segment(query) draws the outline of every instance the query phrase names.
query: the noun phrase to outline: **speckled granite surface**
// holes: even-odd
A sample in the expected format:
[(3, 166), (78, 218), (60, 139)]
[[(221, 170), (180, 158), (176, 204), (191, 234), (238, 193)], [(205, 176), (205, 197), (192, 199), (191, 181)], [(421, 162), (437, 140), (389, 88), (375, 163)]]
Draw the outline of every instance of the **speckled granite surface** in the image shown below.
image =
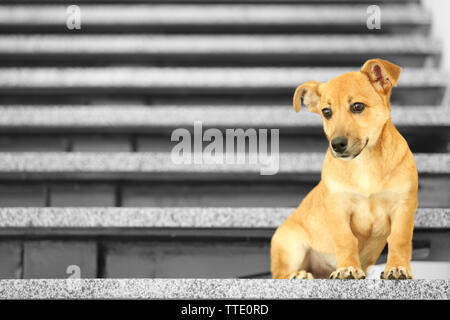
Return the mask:
[[(60, 173), (64, 172), (81, 174), (98, 173), (118, 175), (122, 173), (133, 173), (139, 175), (145, 173), (221, 173), (225, 174), (234, 173), (249, 173), (259, 174), (261, 165), (257, 164), (176, 164), (172, 161), (170, 153), (161, 153), (157, 152), (147, 153), (58, 153), (27, 152), (23, 153), (0, 153), (0, 172), (39, 173), (43, 174)], [(280, 173), (319, 172), (322, 166), (324, 154), (314, 153), (304, 153), (302, 154), (280, 154)]]
[[(250, 127), (281, 128), (298, 129), (302, 127), (322, 127), (321, 117), (311, 113), (304, 107), (297, 115), (291, 105), (258, 106), (250, 105), (238, 105), (228, 106), (224, 105), (190, 106), (186, 107), (173, 105), (163, 106), (99, 106), (41, 106), (37, 108), (33, 106), (15, 106), (0, 106), (0, 124), (2, 128), (45, 127), (74, 127), (78, 128), (103, 127), (113, 130), (125, 127), (135, 128), (164, 127), (174, 128), (181, 127), (193, 128), (194, 121), (201, 121), (204, 127), (212, 127), (219, 126), (229, 128)], [(429, 126), (450, 126), (450, 107), (426, 106), (414, 107), (393, 105), (391, 112), (392, 121), (395, 125), (416, 127)]]
[[(58, 208), (0, 208), (0, 228), (52, 228), (87, 228), (104, 227), (131, 228), (135, 227), (144, 228), (160, 227), (169, 228), (276, 228), (293, 212), (294, 208), (223, 208), (217, 207), (205, 208), (176, 208), (172, 207), (162, 208), (101, 208), (97, 207), (87, 208)], [(450, 208), (419, 208), (415, 216), (415, 228), (450, 228)]]
[[(305, 54), (324, 53), (324, 48), (327, 54), (354, 54), (359, 53), (370, 54), (382, 47), (384, 53), (395, 53), (414, 54), (423, 53), (428, 54), (439, 53), (441, 49), (439, 43), (427, 37), (416, 35), (389, 36), (357, 35), (276, 35), (217, 35), (211, 36), (186, 34), (181, 36), (175, 35), (86, 35), (80, 36), (74, 35), (68, 36), (62, 35), (39, 35), (25, 36), (9, 35), (0, 37), (0, 52), (13, 54), (24, 53), (43, 54), (41, 53), (76, 54), (94, 53), (99, 54), (112, 54), (123, 53), (128, 54), (178, 54), (185, 53), (190, 55), (195, 54), (247, 54), (251, 53), (262, 54)], [(350, 53), (349, 47), (353, 48)]]
[(450, 228), (450, 208), (419, 208), (415, 215), (415, 228)]
[[(22, 153), (0, 153), (0, 173), (39, 173), (43, 175), (55, 173), (72, 173), (85, 174), (94, 173), (119, 175), (123, 173), (141, 174), (146, 173), (182, 173), (187, 174), (191, 173), (224, 174), (232, 173), (249, 174), (259, 174), (260, 170), (264, 166), (260, 164), (176, 164), (172, 161), (170, 153), (161, 153), (157, 152), (147, 153), (59, 153), (26, 152)], [(279, 153), (279, 169), (277, 174), (285, 174), (317, 173), (321, 171), (324, 153)], [(415, 154), (416, 165), (420, 173), (450, 173), (450, 154)]]
[[(28, 68), (0, 68), (0, 86), (4, 88), (64, 88), (68, 89), (89, 88), (145, 89), (149, 92), (153, 90), (176, 88), (199, 89), (223, 88), (236, 90), (278, 88), (293, 89), (301, 83), (314, 79), (320, 82), (324, 82), (344, 73), (359, 70), (359, 68), (302, 68), (274, 67), (260, 68), (256, 67), (240, 68), (221, 68), (215, 67), (205, 68), (188, 67), (184, 68), (130, 67), (115, 67), (101, 68), (97, 67), (75, 68), (56, 68), (52, 67), (44, 68), (40, 67)], [(429, 68), (418, 69), (414, 68), (405, 68), (398, 82), (399, 87), (446, 87), (449, 79), (447, 74), (440, 70)]]
[[(278, 25), (307, 24), (313, 25), (326, 23), (336, 25), (342, 24), (365, 25), (367, 17), (367, 5), (342, 5), (338, 7), (306, 5), (255, 5), (235, 4), (231, 6), (219, 4), (209, 6), (195, 5), (184, 6), (176, 5), (108, 5), (83, 5), (83, 25), (97, 24), (106, 25), (111, 24), (124, 26), (139, 24), (205, 24), (242, 24), (246, 25), (259, 24), (269, 25), (274, 24)], [(11, 6), (4, 8), (0, 11), (0, 20), (5, 24), (13, 22), (17, 24), (29, 24), (32, 20), (33, 24), (54, 25), (66, 25), (66, 5), (54, 5), (52, 6)], [(429, 24), (431, 17), (419, 6), (390, 5), (383, 14), (383, 25), (408, 23), (417, 24)]]
[(99, 279), (87, 280), (0, 280), (0, 298), (5, 299), (112, 299), (116, 298), (139, 299), (283, 299), (450, 299), (450, 280), (417, 280), (413, 281), (369, 280), (273, 280), (201, 279)]

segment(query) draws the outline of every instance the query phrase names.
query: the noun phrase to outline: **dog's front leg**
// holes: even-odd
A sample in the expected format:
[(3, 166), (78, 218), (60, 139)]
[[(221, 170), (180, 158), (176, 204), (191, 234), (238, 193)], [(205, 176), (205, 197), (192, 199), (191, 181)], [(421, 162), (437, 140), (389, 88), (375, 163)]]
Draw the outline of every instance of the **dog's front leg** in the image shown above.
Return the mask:
[(344, 211), (332, 212), (328, 211), (327, 216), (327, 223), (331, 234), (333, 238), (336, 257), (337, 266), (336, 270), (331, 273), (330, 279), (364, 279), (366, 276), (364, 272), (361, 268), (361, 263), (359, 259), (358, 240), (353, 233), (350, 224), (350, 215)]
[(337, 265), (337, 269), (330, 274), (330, 279), (365, 279), (365, 272), (361, 269), (361, 265), (359, 257), (358, 240), (353, 233), (350, 224), (350, 214), (344, 205), (340, 204), (339, 196), (333, 200), (329, 198), (327, 202), (332, 205), (326, 210), (325, 216), (330, 234), (331, 234), (334, 242)]
[(396, 209), (391, 216), (391, 232), (388, 238), (388, 258), (385, 270), (381, 275), (381, 279), (414, 279), (410, 265), (410, 261), (412, 253), (412, 240), (414, 225), (414, 216), (417, 206), (417, 198), (413, 198), (412, 200), (407, 201)]

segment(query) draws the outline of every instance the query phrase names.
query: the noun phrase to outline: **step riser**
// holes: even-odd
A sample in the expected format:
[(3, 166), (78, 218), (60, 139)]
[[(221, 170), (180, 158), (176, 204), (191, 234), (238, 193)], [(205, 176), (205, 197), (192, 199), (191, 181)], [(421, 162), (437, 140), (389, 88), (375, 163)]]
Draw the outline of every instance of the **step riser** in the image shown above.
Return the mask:
[(11, 54), (0, 54), (0, 66), (6, 67), (21, 66), (37, 66), (44, 67), (59, 66), (63, 67), (72, 66), (99, 66), (122, 65), (171, 66), (200, 66), (204, 67), (211, 66), (229, 67), (238, 66), (284, 66), (307, 67), (315, 66), (320, 67), (332, 67), (361, 66), (367, 60), (375, 56), (395, 63), (404, 67), (424, 67), (432, 61), (439, 61), (438, 57), (426, 54), (386, 54), (382, 52), (361, 55), (355, 54), (333, 54), (333, 55), (317, 53), (312, 55), (298, 54), (251, 54), (241, 53), (224, 55), (220, 54), (194, 54), (188, 52), (179, 55), (169, 54), (141, 54), (137, 53), (123, 54), (44, 54), (37, 53), (23, 54), (17, 53)]
[[(100, 101), (104, 103), (133, 103), (139, 102), (147, 104), (176, 104), (182, 101), (187, 104), (192, 104), (218, 102), (224, 104), (280, 104), (287, 105), (291, 103), (294, 87), (279, 88), (269, 87), (263, 87), (253, 88), (249, 87), (231, 88), (216, 87), (212, 88), (191, 88), (181, 87), (163, 88), (141, 87), (74, 87), (70, 88), (52, 87), (6, 87), (0, 88), (0, 104), (27, 104), (31, 103), (42, 104), (53, 104), (57, 103), (70, 104), (94, 104)], [(392, 92), (391, 104), (416, 106), (425, 105), (441, 105), (446, 89), (439, 87), (398, 87)]]
[[(15, 181), (5, 182), (0, 185), (0, 207), (41, 207), (48, 206), (61, 207), (84, 206), (160, 207), (196, 207), (200, 206), (211, 207), (276, 207), (285, 206), (296, 207), (306, 195), (317, 184), (319, 177), (304, 177), (304, 181), (267, 181), (253, 182), (242, 180), (237, 181), (195, 182), (189, 183), (178, 180), (166, 181), (156, 180), (138, 183), (131, 181), (110, 182), (92, 181), (80, 182), (75, 175), (72, 181), (65, 182), (47, 181), (33, 181), (19, 182), (25, 178), (22, 174)], [(450, 200), (448, 196), (450, 188), (450, 177), (441, 175), (423, 175), (419, 180), (419, 207), (450, 207)]]
[[(430, 26), (426, 25), (411, 23), (406, 23), (384, 24), (382, 29), (376, 30), (368, 30), (365, 24), (330, 24), (324, 23), (316, 25), (296, 23), (297, 24), (282, 24), (282, 25), (262, 23), (249, 25), (243, 24), (236, 25), (227, 23), (221, 24), (191, 24), (187, 25), (183, 24), (167, 24), (163, 25), (157, 24), (150, 24), (144, 25), (140, 24), (132, 25), (107, 24), (107, 25), (84, 24), (82, 28), (82, 34), (146, 34), (150, 33), (157, 34), (203, 34), (207, 35), (220, 34), (259, 34), (263, 35), (274, 34), (315, 34), (319, 35), (326, 34), (365, 34), (370, 35), (385, 34), (416, 34), (427, 35), (430, 31)], [(68, 32), (79, 33), (79, 31), (68, 30), (63, 22), (59, 25), (33, 24), (26, 25), (8, 24), (0, 24), (0, 34), (8, 35), (13, 34), (67, 34)]]

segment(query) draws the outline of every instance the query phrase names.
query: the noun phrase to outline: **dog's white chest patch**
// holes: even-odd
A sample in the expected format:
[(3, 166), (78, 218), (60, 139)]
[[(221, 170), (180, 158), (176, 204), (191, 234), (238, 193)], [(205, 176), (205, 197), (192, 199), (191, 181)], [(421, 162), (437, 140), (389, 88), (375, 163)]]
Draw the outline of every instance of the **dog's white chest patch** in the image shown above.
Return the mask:
[(357, 189), (361, 195), (369, 196), (375, 193), (380, 191), (381, 187), (377, 182), (378, 181), (374, 180), (372, 176), (365, 172), (358, 174), (358, 178), (356, 181), (357, 185)]
[(381, 191), (381, 186), (368, 175), (362, 175), (359, 179), (352, 184), (345, 183), (335, 180), (330, 180), (326, 182), (327, 186), (331, 193), (342, 193), (347, 194), (351, 196), (353, 195), (368, 198), (374, 194)]

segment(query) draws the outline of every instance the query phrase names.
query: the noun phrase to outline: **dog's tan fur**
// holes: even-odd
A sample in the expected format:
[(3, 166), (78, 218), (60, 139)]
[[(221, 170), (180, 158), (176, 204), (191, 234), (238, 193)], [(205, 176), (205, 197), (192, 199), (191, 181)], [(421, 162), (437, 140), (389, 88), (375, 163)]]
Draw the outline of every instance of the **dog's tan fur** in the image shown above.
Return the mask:
[[(360, 71), (343, 74), (325, 83), (311, 81), (299, 86), (294, 95), (294, 110), (299, 111), (302, 99), (310, 111), (321, 114), (322, 108), (332, 108), (332, 118), (328, 120), (322, 116), (325, 133), (329, 141), (338, 136), (348, 137), (349, 152), (353, 155), (345, 159), (339, 157), (329, 148), (325, 156), (320, 182), (305, 198), (289, 218), (276, 230), (271, 243), (271, 269), (273, 278), (294, 278), (307, 279), (314, 278), (355, 279), (364, 278), (368, 267), (375, 262), (388, 242), (388, 258), (386, 268), (381, 277), (388, 279), (412, 278), (410, 263), (415, 212), (418, 204), (418, 176), (414, 158), (405, 140), (393, 125), (390, 118), (390, 97), (392, 86), (396, 86), (400, 73), (400, 67), (382, 59), (374, 59), (366, 62)], [(365, 103), (366, 107), (360, 114), (352, 113), (349, 108), (355, 102)]]

